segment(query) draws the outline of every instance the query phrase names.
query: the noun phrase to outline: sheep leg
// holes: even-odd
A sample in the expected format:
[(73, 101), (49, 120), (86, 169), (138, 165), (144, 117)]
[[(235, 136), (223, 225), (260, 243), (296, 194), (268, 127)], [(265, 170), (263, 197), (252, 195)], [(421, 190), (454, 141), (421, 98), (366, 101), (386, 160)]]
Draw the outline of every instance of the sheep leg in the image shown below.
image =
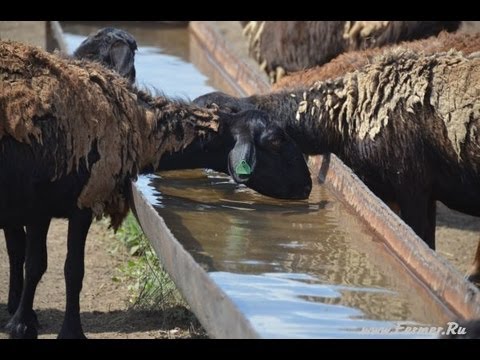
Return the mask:
[(11, 338), (37, 338), (37, 324), (36, 317), (33, 311), (33, 304), (36, 288), (47, 267), (47, 257), (46, 238), (51, 218), (43, 218), (27, 226), (26, 243), (25, 280), (19, 305), (15, 313), (6, 326), (7, 329), (10, 333)]
[(9, 259), (10, 273), (9, 286), (8, 303), (7, 308), (9, 313), (13, 315), (18, 307), (23, 287), (25, 254), (26, 250), (26, 235), (23, 227), (6, 227), (4, 231)]
[(413, 230), (418, 236), (422, 238), (431, 249), (435, 251), (435, 236), (436, 214), (436, 202), (429, 196), (417, 194), (416, 195), (408, 198), (403, 198), (399, 201), (401, 217)]
[(470, 271), (467, 277), (467, 279), (473, 283), (478, 287), (480, 288), (480, 240), (477, 246), (477, 248), (475, 258)]
[(66, 310), (63, 324), (60, 332), (57, 338), (86, 338), (81, 325), (79, 300), (84, 274), (84, 258), (85, 242), (92, 220), (92, 214), (90, 209), (76, 209), (75, 213), (69, 218), (68, 237), (68, 250), (64, 270), (66, 285)]

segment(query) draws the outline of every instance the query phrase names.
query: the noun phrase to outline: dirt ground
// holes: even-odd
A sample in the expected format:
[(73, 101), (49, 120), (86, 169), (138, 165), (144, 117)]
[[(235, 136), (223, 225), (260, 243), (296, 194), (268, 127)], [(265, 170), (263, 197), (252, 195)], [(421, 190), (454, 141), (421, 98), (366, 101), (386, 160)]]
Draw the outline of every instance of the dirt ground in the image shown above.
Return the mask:
[(436, 230), (437, 248), (438, 253), (455, 266), (462, 274), (466, 274), (470, 268), (480, 239), (480, 218), (471, 216), (451, 210), (440, 203), (437, 203), (437, 226)]
[[(86, 248), (86, 271), (81, 298), (81, 313), (84, 330), (88, 338), (134, 339), (139, 338), (188, 338), (193, 336), (188, 324), (171, 322), (166, 323), (165, 318), (172, 319), (172, 313), (187, 310), (173, 308), (165, 311), (141, 311), (128, 308), (128, 283), (112, 280), (119, 277), (118, 266), (128, 260), (128, 256), (122, 248), (112, 252), (115, 240), (111, 237), (112, 233), (103, 222), (95, 222), (90, 230)], [(48, 252), (49, 260), (48, 269), (38, 288), (34, 306), (42, 326), (39, 330), (39, 338), (55, 338), (61, 326), (65, 302), (65, 290), (63, 272), (63, 265), (66, 253), (65, 235), (67, 231), (66, 220), (54, 220), (49, 231), (48, 244)], [(470, 266), (480, 235), (480, 219), (451, 211), (440, 204), (438, 212), (437, 226), (438, 252), (453, 264), (463, 275)], [(9, 318), (6, 307), (8, 284), (8, 260), (3, 235), (0, 231), (0, 339), (8, 337), (3, 329)]]
[[(112, 251), (116, 240), (111, 237), (112, 233), (103, 222), (95, 222), (90, 229), (86, 247), (86, 268), (80, 305), (83, 328), (87, 337), (92, 338), (130, 339), (141, 338), (145, 339), (168, 338), (189, 338), (193, 336), (187, 324), (179, 323), (171, 324), (171, 320), (167, 324), (165, 319), (171, 319), (178, 313), (189, 311), (184, 308), (171, 308), (164, 311), (141, 311), (128, 308), (128, 283), (123, 281), (113, 281), (121, 275), (118, 269), (120, 265), (128, 260), (128, 256), (121, 246), (116, 251)], [(56, 338), (62, 323), (65, 304), (65, 289), (63, 271), (63, 267), (66, 254), (66, 244), (67, 224), (65, 220), (53, 220), (50, 229), (48, 239), (48, 269), (38, 287), (34, 305), (41, 327), (39, 331), (39, 338)], [(8, 290), (8, 259), (3, 234), (0, 230), (0, 339), (9, 337), (3, 330), (9, 318), (6, 305)]]

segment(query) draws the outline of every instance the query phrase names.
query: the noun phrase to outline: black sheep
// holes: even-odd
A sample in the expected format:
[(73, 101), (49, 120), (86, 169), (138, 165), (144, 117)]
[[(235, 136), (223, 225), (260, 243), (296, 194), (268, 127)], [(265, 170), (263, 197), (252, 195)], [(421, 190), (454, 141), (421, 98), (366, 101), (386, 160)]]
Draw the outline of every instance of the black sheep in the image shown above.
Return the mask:
[[(100, 29), (86, 38), (75, 51), (73, 55), (75, 59), (86, 59), (97, 62), (110, 68), (115, 70), (130, 81), (133, 85), (135, 81), (135, 74), (134, 59), (137, 48), (136, 42), (132, 35), (123, 30), (109, 27)], [(22, 289), (24, 276), (23, 276), (25, 257), (25, 231), (23, 227), (4, 227), (4, 233), (9, 257), (10, 269), (9, 291), (7, 309), (11, 315), (15, 312), (19, 303)]]
[[(287, 198), (307, 198), (311, 188), (310, 174), (300, 151), (289, 137), (262, 112), (249, 111), (234, 115), (171, 100), (162, 96), (154, 97), (135, 89), (117, 74), (95, 63), (61, 58), (36, 48), (11, 42), (0, 42), (0, 228), (27, 226), (25, 281), (19, 306), (7, 326), (12, 337), (36, 337), (37, 333), (32, 306), (36, 287), (46, 268), (46, 235), (51, 217), (63, 217), (69, 220), (68, 251), (65, 267), (67, 301), (65, 317), (59, 337), (84, 337), (79, 314), (79, 300), (84, 270), (84, 243), (93, 216), (109, 215), (114, 229), (119, 227), (129, 208), (129, 183), (139, 173), (158, 169), (163, 154), (178, 152), (191, 145), (216, 147), (220, 143), (229, 151), (224, 168), (228, 168), (233, 176), (252, 188), (270, 195)], [(279, 176), (271, 176), (271, 171)]]
[[(313, 87), (253, 96), (239, 99), (222, 93), (212, 93), (200, 97), (194, 101), (202, 107), (215, 102), (223, 110), (237, 111), (248, 109), (258, 109), (269, 113), (299, 145), (305, 154), (335, 153), (357, 174), (374, 193), (388, 203), (399, 204), (401, 217), (431, 248), (435, 249), (435, 201), (439, 200), (450, 208), (475, 216), (480, 216), (480, 111), (480, 58), (474, 54), (467, 56), (454, 51), (429, 55), (396, 48), (386, 52), (361, 70), (349, 73), (337, 79), (316, 83)], [(471, 280), (478, 279), (478, 274), (472, 273)]]
[(132, 83), (135, 83), (136, 71), (134, 65), (134, 58), (137, 45), (135, 38), (127, 32), (116, 28), (107, 27), (100, 29), (95, 33), (88, 36), (79, 46), (75, 51), (73, 56), (78, 59), (85, 59), (93, 61), (97, 61), (106, 66), (116, 71)]

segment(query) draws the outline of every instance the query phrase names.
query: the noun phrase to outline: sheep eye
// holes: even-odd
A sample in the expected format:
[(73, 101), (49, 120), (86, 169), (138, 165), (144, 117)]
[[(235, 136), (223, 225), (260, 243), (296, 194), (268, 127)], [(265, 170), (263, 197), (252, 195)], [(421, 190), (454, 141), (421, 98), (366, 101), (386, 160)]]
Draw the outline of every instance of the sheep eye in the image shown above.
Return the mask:
[(270, 148), (271, 147), (275, 149), (279, 149), (281, 146), (283, 142), (282, 139), (276, 138), (277, 139), (273, 139), (269, 141)]
[(280, 149), (283, 145), (285, 143), (286, 139), (285, 135), (282, 130), (278, 129), (272, 129), (265, 132), (261, 138), (261, 144), (264, 148), (276, 151), (280, 150)]
[(270, 136), (265, 138), (263, 144), (263, 146), (274, 151), (279, 151), (283, 144), (284, 144), (285, 140), (284, 136), (280, 136), (276, 135), (278, 136)]

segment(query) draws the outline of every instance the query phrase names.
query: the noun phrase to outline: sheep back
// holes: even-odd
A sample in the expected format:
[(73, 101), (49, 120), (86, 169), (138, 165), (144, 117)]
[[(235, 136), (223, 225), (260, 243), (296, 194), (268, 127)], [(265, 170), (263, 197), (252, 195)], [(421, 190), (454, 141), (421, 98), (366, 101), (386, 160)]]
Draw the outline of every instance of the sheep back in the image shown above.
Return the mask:
[[(448, 139), (457, 158), (472, 152), (480, 140), (480, 134), (478, 130), (480, 123), (480, 59), (475, 53), (468, 57), (457, 51), (452, 51), (426, 56), (412, 51), (398, 48), (379, 57), (361, 71), (353, 72), (331, 83), (337, 86), (337, 90), (327, 90), (325, 108), (340, 121), (339, 126), (348, 126), (349, 134), (362, 140), (368, 137), (373, 140), (387, 127), (389, 122), (395, 117), (397, 122), (402, 122), (402, 114), (411, 113), (416, 117), (415, 123), (422, 129), (430, 129), (433, 125), (424, 122), (436, 120), (428, 114), (429, 110), (439, 119), (443, 121)], [(324, 83), (318, 82), (317, 88), (328, 89)], [(406, 121), (404, 126), (413, 126)]]
[(55, 157), (55, 170), (49, 176), (51, 182), (78, 169), (81, 158), (87, 161), (89, 152), (95, 147), (100, 159), (93, 164), (87, 164), (90, 176), (78, 199), (78, 207), (91, 207), (96, 215), (102, 215), (106, 203), (117, 205), (125, 201), (114, 198), (115, 189), (123, 185), (122, 180), (137, 173), (140, 160), (139, 152), (142, 148), (142, 134), (148, 133), (147, 122), (141, 121), (143, 113), (137, 105), (135, 94), (128, 90), (128, 83), (115, 73), (94, 63), (61, 58), (36, 48), (9, 41), (0, 43), (0, 141), (4, 136), (9, 136), (20, 142), (30, 144), (34, 141), (41, 144), (44, 142), (42, 127), (44, 121), (54, 122), (54, 127), (58, 133), (65, 137), (65, 148), (56, 151), (66, 151), (66, 155)]
[(374, 57), (382, 54), (383, 52), (390, 51), (395, 48), (402, 48), (424, 53), (429, 54), (446, 51), (453, 49), (461, 51), (465, 54), (469, 54), (475, 52), (480, 51), (480, 34), (449, 33), (444, 31), (437, 37), (401, 43), (397, 45), (392, 45), (379, 48), (373, 48), (362, 50), (348, 52), (341, 54), (326, 64), (295, 72), (288, 75), (280, 79), (277, 83), (273, 84), (273, 90), (277, 90), (285, 88), (293, 88), (301, 86), (311, 86), (314, 82), (337, 78), (349, 72), (361, 69), (366, 65), (372, 62)]

